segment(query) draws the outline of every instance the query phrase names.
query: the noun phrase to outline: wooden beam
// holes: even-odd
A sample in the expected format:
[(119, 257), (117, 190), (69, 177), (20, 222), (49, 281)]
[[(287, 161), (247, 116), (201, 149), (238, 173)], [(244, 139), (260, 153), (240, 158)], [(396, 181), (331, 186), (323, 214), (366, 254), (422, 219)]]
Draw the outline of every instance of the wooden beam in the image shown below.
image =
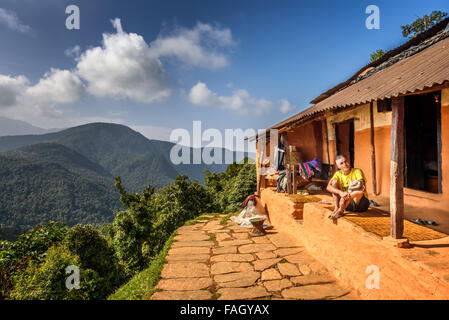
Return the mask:
[(391, 225), (391, 237), (395, 239), (399, 239), (403, 237), (404, 223), (404, 194), (403, 190), (404, 184), (404, 105), (404, 97), (392, 97), (392, 113), (391, 136), (391, 152), (390, 175), (390, 203)]
[[(257, 173), (257, 195), (260, 196), (260, 194), (261, 180), (264, 179), (262, 164), (264, 157), (266, 146), (266, 141), (267, 140), (263, 139), (259, 141), (258, 140), (257, 146), (262, 143), (262, 147), (260, 149), (260, 153), (261, 154), (257, 153), (257, 147), (256, 150), (256, 159), (258, 155), (258, 158), (256, 160), (258, 172)], [(265, 188), (265, 184), (264, 182), (264, 186)]]
[(297, 165), (295, 162), (293, 165), (293, 173), (292, 184), (292, 188), (293, 194), (297, 194)]
[(284, 161), (287, 179), (287, 193), (291, 194), (293, 193), (292, 182), (292, 177), (290, 163), (290, 145), (289, 145), (287, 133), (284, 132), (283, 135), (284, 153), (284, 157), (285, 161)]
[(324, 121), (324, 127), (326, 144), (327, 158), (327, 163), (330, 164), (331, 164), (330, 156), (329, 145), (329, 138), (328, 131), (327, 120), (326, 118), (322, 121)]
[(376, 166), (375, 147), (374, 126), (373, 104), (373, 102), (372, 101), (370, 104), (370, 119), (371, 139), (371, 153), (372, 173), (372, 182), (373, 194), (375, 195), (379, 195), (377, 192), (377, 179)]

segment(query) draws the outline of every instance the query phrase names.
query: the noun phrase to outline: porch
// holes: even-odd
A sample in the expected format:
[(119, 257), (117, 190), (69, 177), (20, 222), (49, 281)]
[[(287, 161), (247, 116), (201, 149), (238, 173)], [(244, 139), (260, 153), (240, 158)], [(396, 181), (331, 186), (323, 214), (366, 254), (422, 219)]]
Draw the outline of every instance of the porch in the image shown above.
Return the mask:
[[(265, 210), (274, 226), (295, 238), (340, 281), (356, 290), (359, 296), (365, 299), (446, 299), (449, 295), (449, 236), (433, 227), (421, 226), (407, 220), (417, 214), (416, 207), (405, 205), (404, 235), (409, 241), (411, 248), (400, 248), (400, 243), (390, 237), (390, 217), (381, 198), (375, 198), (383, 204), (378, 208), (372, 208), (366, 213), (356, 214), (350, 213), (335, 223), (327, 218), (333, 209), (331, 196), (321, 193), (314, 193), (311, 202), (302, 202), (291, 195), (278, 193), (272, 188), (263, 188), (260, 193), (259, 210)], [(371, 273), (366, 269), (370, 266), (376, 266), (379, 271), (380, 280), (378, 289), (367, 286), (367, 280)], [(432, 212), (425, 210), (428, 217), (433, 218)], [(320, 203), (323, 199), (330, 203)], [(418, 213), (423, 217), (422, 211)]]

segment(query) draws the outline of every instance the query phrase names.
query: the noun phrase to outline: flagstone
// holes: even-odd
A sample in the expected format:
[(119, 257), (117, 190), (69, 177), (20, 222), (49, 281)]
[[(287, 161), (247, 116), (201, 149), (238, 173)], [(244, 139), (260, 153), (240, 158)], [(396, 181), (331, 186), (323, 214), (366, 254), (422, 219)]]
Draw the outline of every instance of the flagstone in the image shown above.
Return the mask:
[(277, 263), (282, 259), (280, 258), (274, 258), (272, 259), (265, 259), (257, 260), (253, 263), (255, 271), (262, 271), (266, 269), (271, 267)]
[(233, 236), (236, 239), (248, 239), (249, 237), (249, 233), (234, 233)]
[(217, 262), (211, 265), (211, 274), (215, 275), (219, 274), (223, 274), (235, 272), (238, 272), (253, 271), (253, 268), (249, 263), (245, 262)]
[(212, 298), (212, 293), (206, 290), (197, 290), (193, 291), (162, 291), (156, 292), (152, 295), (151, 299), (154, 300), (207, 300)]
[(314, 260), (310, 255), (305, 252), (300, 252), (302, 253), (296, 253), (298, 254), (284, 256), (284, 257), (287, 261), (291, 263), (302, 264), (309, 264), (315, 262), (315, 258)]
[(267, 236), (274, 245), (279, 248), (284, 247), (298, 247), (302, 245), (294, 238), (287, 234), (283, 233), (277, 233), (275, 234), (268, 234)]
[(300, 272), (304, 275), (308, 275), (312, 273), (312, 271), (310, 267), (308, 266), (310, 265), (304, 264), (300, 264), (299, 267)]
[(209, 277), (209, 268), (206, 264), (202, 263), (192, 262), (186, 262), (182, 263), (169, 263), (165, 264), (161, 274), (161, 278), (190, 278)]
[(230, 254), (237, 253), (237, 246), (224, 246), (226, 247), (222, 247), (214, 248), (212, 250), (214, 255), (223, 254)]
[(221, 241), (226, 240), (231, 238), (230, 234), (226, 233), (219, 233), (217, 234), (216, 235), (216, 239), (217, 241)]
[(266, 297), (271, 296), (262, 285), (258, 285), (246, 288), (222, 288), (217, 291), (220, 295), (219, 300), (233, 300), (252, 299)]
[(250, 254), (223, 254), (221, 255), (216, 255), (211, 258), (211, 262), (227, 261), (246, 262), (254, 261), (254, 256)]
[(271, 269), (264, 270), (261, 275), (261, 279), (262, 281), (273, 280), (277, 280), (282, 279), (282, 277), (280, 273), (274, 268), (269, 268)]
[(285, 279), (278, 280), (264, 281), (263, 284), (268, 291), (280, 291), (286, 288), (293, 286), (292, 282), (287, 279), (283, 278)]
[(278, 255), (283, 257), (289, 255), (293, 255), (301, 252), (305, 250), (303, 249), (305, 248), (299, 247), (295, 248), (281, 248), (274, 251), (274, 253)]
[(220, 247), (223, 246), (237, 246), (241, 245), (250, 244), (252, 243), (252, 241), (247, 239), (244, 239), (240, 240), (235, 240), (219, 241), (218, 244)]
[(309, 274), (311, 275), (306, 275), (298, 276), (290, 278), (290, 279), (294, 284), (299, 285), (306, 285), (317, 284), (330, 283), (335, 282), (335, 279), (329, 275), (325, 275)]
[(268, 259), (277, 258), (278, 256), (272, 252), (270, 251), (262, 251), (264, 252), (259, 252), (255, 253), (258, 258), (261, 259)]
[(205, 262), (206, 262), (210, 259), (210, 255), (208, 254), (188, 254), (184, 255), (167, 255), (165, 259), (169, 262), (173, 262), (173, 263), (185, 261)]
[(161, 279), (156, 287), (158, 289), (173, 291), (189, 291), (196, 290), (205, 289), (213, 285), (213, 280), (209, 277), (204, 277), (202, 278), (191, 278), (169, 279)]
[(248, 272), (229, 273), (231, 274), (218, 275), (213, 278), (218, 283), (218, 287), (248, 287), (254, 285), (260, 277), (260, 273), (252, 271), (246, 271)]
[(289, 263), (278, 263), (277, 266), (281, 274), (285, 276), (297, 276), (301, 275), (301, 274), (296, 265)]
[(178, 241), (172, 243), (172, 248), (187, 247), (210, 247), (214, 246), (215, 243), (211, 241)]
[(192, 233), (188, 233), (180, 235), (178, 235), (173, 239), (176, 241), (198, 241), (207, 240), (211, 237), (210, 236), (203, 233), (199, 233), (196, 232)]
[(209, 254), (210, 252), (210, 248), (206, 247), (180, 247), (176, 248), (171, 248), (168, 253), (170, 255), (180, 255), (199, 254)]
[(246, 244), (248, 245), (243, 245), (238, 248), (238, 251), (241, 253), (253, 253), (267, 251), (272, 251), (276, 249), (276, 248), (274, 245), (270, 244)]
[(323, 284), (319, 285), (310, 285), (294, 287), (289, 288), (285, 289), (281, 293), (283, 297), (304, 300), (317, 300), (337, 298), (342, 296), (348, 293), (349, 291), (334, 284)]
[(254, 242), (255, 243), (267, 243), (271, 244), (271, 241), (265, 236), (260, 236), (258, 237), (251, 237), (251, 238)]

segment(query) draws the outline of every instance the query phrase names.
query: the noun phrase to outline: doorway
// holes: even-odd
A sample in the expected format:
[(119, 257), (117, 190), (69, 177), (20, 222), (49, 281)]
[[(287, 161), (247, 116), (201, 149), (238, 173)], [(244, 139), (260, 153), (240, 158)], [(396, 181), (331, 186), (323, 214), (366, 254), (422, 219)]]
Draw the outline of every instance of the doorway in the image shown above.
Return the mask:
[(347, 156), (350, 161), (351, 167), (354, 167), (354, 119), (350, 119), (345, 121), (334, 124), (335, 128), (336, 142), (336, 148), (337, 154), (341, 154)]
[(434, 193), (442, 193), (441, 180), (441, 94), (441, 90), (433, 93), (409, 96), (405, 97), (404, 105), (405, 105), (404, 125), (405, 135), (405, 151), (404, 186), (408, 188)]

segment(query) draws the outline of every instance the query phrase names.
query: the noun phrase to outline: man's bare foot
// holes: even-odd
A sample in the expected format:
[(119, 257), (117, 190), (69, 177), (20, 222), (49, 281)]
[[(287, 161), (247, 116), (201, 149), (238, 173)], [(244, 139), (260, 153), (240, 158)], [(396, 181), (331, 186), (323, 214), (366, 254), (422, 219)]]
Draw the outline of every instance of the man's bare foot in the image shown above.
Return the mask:
[(338, 208), (334, 209), (334, 210), (328, 217), (329, 219), (333, 219), (334, 214), (335, 215), (338, 210)]
[(334, 220), (338, 219), (344, 216), (345, 216), (344, 211), (339, 209), (340, 210), (338, 210), (331, 215), (330, 218)]

